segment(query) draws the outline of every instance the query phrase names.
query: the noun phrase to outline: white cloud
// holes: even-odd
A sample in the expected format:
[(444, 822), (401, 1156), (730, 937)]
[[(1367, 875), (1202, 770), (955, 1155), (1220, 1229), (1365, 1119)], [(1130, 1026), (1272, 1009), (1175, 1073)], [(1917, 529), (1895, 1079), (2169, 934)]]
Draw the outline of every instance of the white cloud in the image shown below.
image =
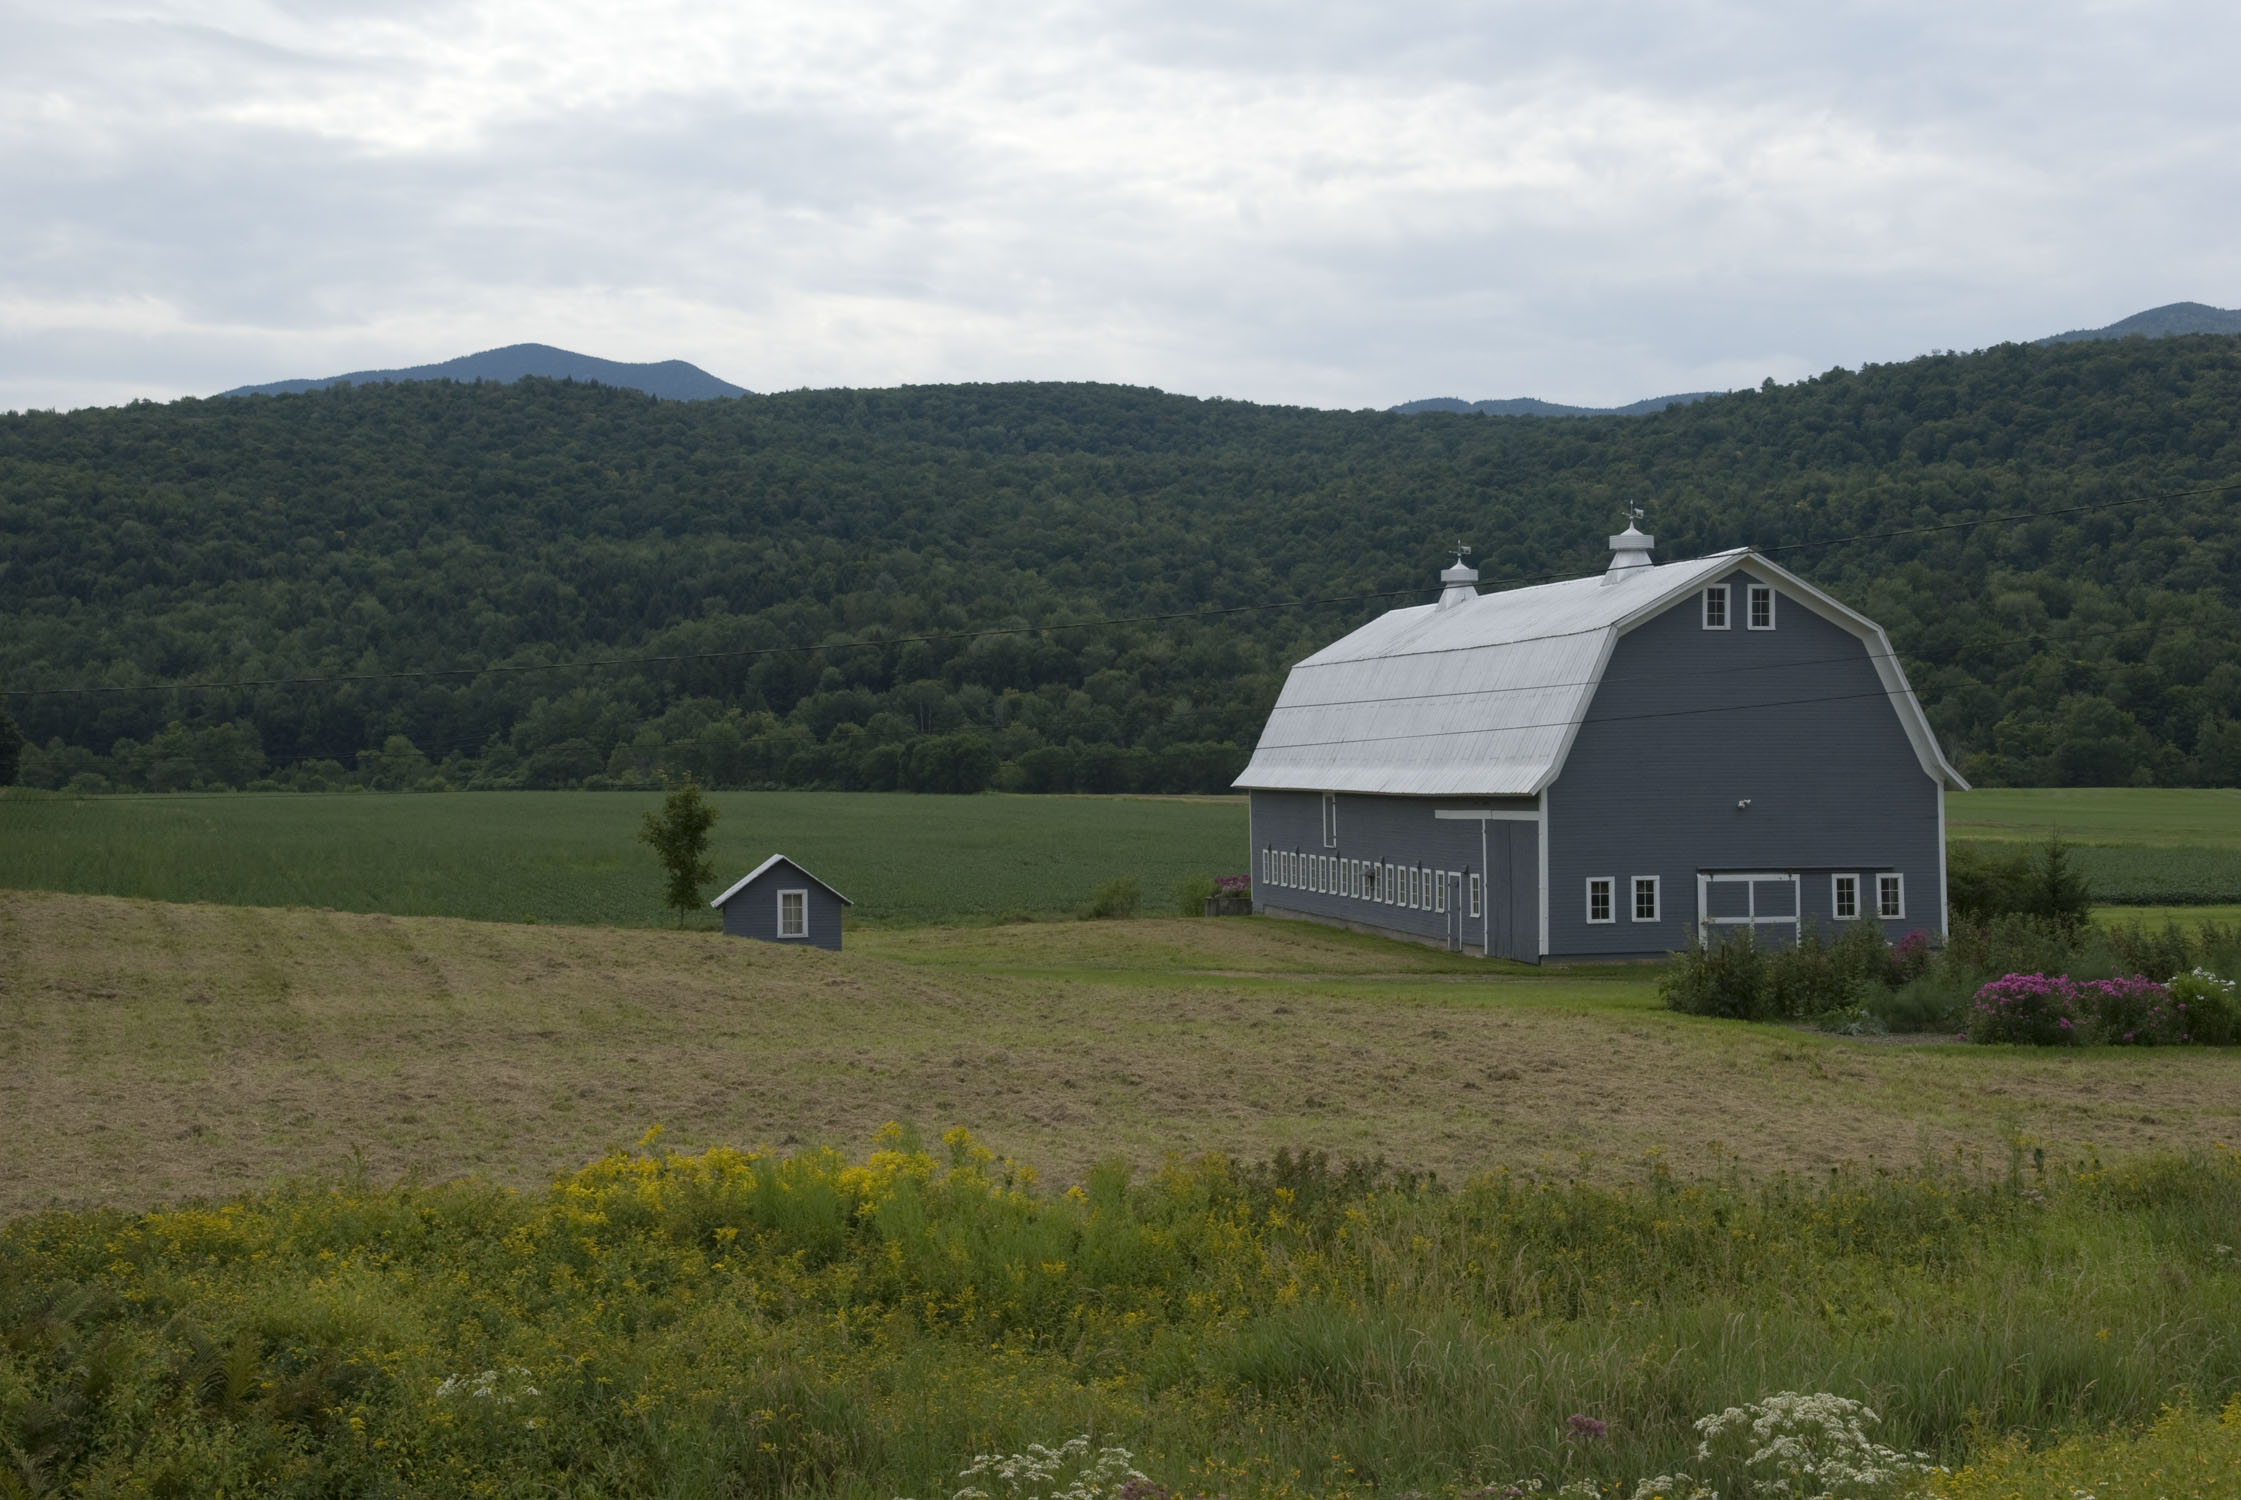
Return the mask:
[(532, 338), (623, 359), (686, 358), (753, 388), (960, 379), (1101, 378), (1258, 399), (1369, 406), (1438, 392), (1612, 402), (2087, 325), (2180, 297), (2235, 303), (2236, 121), (2220, 71), (2241, 22), (2211, 5), (1424, 4), (1414, 7), (1124, 3), (1049, 6), (633, 3), (0, 2), (0, 331), (0, 406), (72, 404), (431, 359)]

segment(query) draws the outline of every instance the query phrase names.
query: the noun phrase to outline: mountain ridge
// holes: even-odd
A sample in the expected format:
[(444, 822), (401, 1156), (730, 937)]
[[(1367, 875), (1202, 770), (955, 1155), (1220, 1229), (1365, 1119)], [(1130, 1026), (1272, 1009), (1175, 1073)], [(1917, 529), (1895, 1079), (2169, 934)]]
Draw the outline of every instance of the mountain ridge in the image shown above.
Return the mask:
[(2155, 338), (2194, 334), (2241, 335), (2241, 310), (2228, 310), (2197, 302), (2183, 301), (2148, 309), (2096, 329), (2071, 330), (2033, 341), (2040, 345), (2131, 337), (2135, 336)]
[(1654, 414), (1676, 405), (1688, 405), (1725, 392), (1700, 391), (1649, 398), (1617, 407), (1593, 407), (1566, 405), (1529, 397), (1467, 401), (1452, 397), (1425, 398), (1399, 404), (1387, 409), (1398, 414), (1440, 413), (1556, 417), (1631, 416)]
[(637, 390), (666, 400), (698, 400), (754, 394), (682, 360), (637, 363), (614, 361), (538, 343), (523, 343), (483, 351), (432, 364), (351, 372), (330, 377), (293, 379), (241, 386), (218, 393), (219, 397), (298, 394), (339, 385), (374, 384), (424, 380), (491, 381), (508, 384), (526, 377), (569, 379)]

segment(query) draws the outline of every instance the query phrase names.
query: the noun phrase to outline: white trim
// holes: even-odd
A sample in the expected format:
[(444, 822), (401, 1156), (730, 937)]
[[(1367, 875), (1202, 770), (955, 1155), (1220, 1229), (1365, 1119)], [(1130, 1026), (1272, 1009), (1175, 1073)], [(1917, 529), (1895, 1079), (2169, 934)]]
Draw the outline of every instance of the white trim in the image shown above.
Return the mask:
[[(1876, 916), (1878, 920), (1893, 921), (1906, 920), (1905, 886), (1905, 874), (1898, 872), (1878, 872), (1876, 876)], [(1895, 882), (1897, 893), (1897, 911), (1886, 912), (1883, 897), (1885, 882)]]
[(1537, 822), (1541, 816), (1539, 810), (1505, 809), (1435, 809), (1433, 816), (1440, 820), (1483, 821), (1508, 821)]
[[(1728, 631), (1732, 624), (1732, 590), (1725, 581), (1705, 585), (1702, 594), (1700, 620), (1701, 628), (1708, 631)], [(1720, 623), (1714, 624), (1711, 620), (1711, 595), (1716, 591), (1720, 596)]]
[[(1850, 873), (1831, 873), (1830, 908), (1833, 921), (1854, 921), (1861, 917), (1861, 892), (1859, 875)], [(1845, 881), (1852, 882), (1852, 911), (1848, 914), (1842, 910), (1843, 904), (1841, 883)]]
[(1433, 908), (1436, 913), (1446, 914), (1449, 908), (1447, 885), (1448, 881), (1448, 872), (1444, 870), (1434, 871), (1435, 882)]
[(1321, 814), (1322, 824), (1322, 847), (1328, 849), (1338, 847), (1337, 793), (1327, 791), (1322, 794)]
[[(806, 939), (809, 935), (808, 888), (781, 888), (776, 891), (776, 936), (780, 939)], [(798, 931), (787, 931), (787, 897), (798, 897), (800, 901), (800, 926)]]
[[(1776, 629), (1776, 604), (1777, 592), (1773, 585), (1749, 582), (1745, 586), (1746, 630), (1751, 631), (1771, 631)], [(1757, 598), (1763, 591), (1767, 605), (1767, 623), (1763, 625), (1757, 624), (1755, 619)]]
[(1551, 922), (1549, 790), (1545, 787), (1538, 792), (1540, 820), (1537, 830), (1538, 908), (1537, 958), (1544, 958), (1549, 954)]
[[(1591, 876), (1584, 879), (1584, 912), (1587, 925), (1610, 925), (1616, 922), (1615, 876)], [(1605, 887), (1605, 907), (1608, 914), (1599, 918), (1595, 916), (1595, 888), (1599, 883)]]
[(808, 871), (797, 862), (781, 854), (774, 854), (708, 904), (713, 908), (720, 908), (751, 883), (782, 861), (793, 865), (801, 874), (829, 892), (846, 905), (855, 905), (853, 901)]
[[(1631, 921), (1639, 923), (1654, 923), (1662, 920), (1662, 906), (1661, 877), (1656, 875), (1630, 877), (1629, 888), (1630, 895), (1629, 906)], [(1641, 915), (1639, 909), (1640, 886), (1645, 881), (1649, 884), (1652, 904), (1652, 914), (1646, 917)]]
[(1945, 787), (1942, 782), (1937, 784), (1938, 832), (1938, 890), (1939, 934), (1941, 938), (1950, 934), (1950, 915), (1947, 864)]
[[(1469, 915), (1473, 917), (1483, 917), (1486, 911), (1484, 896), (1485, 876), (1482, 872), (1467, 872)], [(1485, 935), (1482, 933), (1482, 951), (1485, 944)]]
[(1490, 900), (1484, 898), (1490, 895), (1490, 839), (1488, 822), (1480, 819), (1481, 833), (1481, 863), (1477, 879), (1479, 890), (1484, 893), (1475, 904), (1475, 910), (1482, 922), (1481, 958), (1491, 958), (1490, 927)]
[[(1698, 871), (1698, 916), (1700, 941), (1708, 941), (1713, 926), (1750, 926), (1791, 924), (1801, 935), (1803, 919), (1801, 875), (1793, 871), (1726, 872), (1713, 873)], [(1746, 883), (1747, 914), (1740, 917), (1714, 917), (1709, 914), (1709, 889), (1719, 883)], [(1756, 913), (1756, 884), (1786, 881), (1791, 884), (1793, 913), (1787, 915), (1771, 914), (1763, 916)]]

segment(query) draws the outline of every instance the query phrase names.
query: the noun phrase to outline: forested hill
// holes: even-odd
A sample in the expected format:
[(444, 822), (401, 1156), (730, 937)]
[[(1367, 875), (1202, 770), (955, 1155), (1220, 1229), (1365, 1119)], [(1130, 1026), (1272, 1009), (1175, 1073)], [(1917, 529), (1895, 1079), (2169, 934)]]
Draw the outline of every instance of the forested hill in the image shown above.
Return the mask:
[[(1488, 581), (1600, 569), (1628, 505), (1644, 506), (1664, 560), (1743, 543), (1776, 547), (2145, 496), (2136, 507), (1786, 551), (1780, 559), (1887, 623), (1953, 756), (1980, 782), (2241, 782), (2241, 662), (2232, 496), (2170, 494), (2241, 479), (2241, 338), (1997, 347), (1726, 395), (1645, 417), (1568, 419), (1313, 412), (1081, 384), (811, 392), (682, 403), (592, 386), (409, 384), (0, 418), (0, 684), (10, 688), (332, 675), (341, 683), (7, 699), (33, 744), (23, 778), (45, 785), (343, 784), (642, 785), (669, 769), (721, 784), (1215, 790), (1242, 762), (1288, 663), (1389, 604), (1429, 599), (1450, 538), (1468, 539)], [(386, 678), (383, 671), (529, 666), (600, 655), (700, 655), (680, 664)], [(1073, 619), (1218, 609), (1208, 620), (1063, 629)], [(1045, 628), (966, 641), (876, 642), (1010, 624)], [(1406, 598), (1268, 609), (1257, 606), (1388, 590)]]

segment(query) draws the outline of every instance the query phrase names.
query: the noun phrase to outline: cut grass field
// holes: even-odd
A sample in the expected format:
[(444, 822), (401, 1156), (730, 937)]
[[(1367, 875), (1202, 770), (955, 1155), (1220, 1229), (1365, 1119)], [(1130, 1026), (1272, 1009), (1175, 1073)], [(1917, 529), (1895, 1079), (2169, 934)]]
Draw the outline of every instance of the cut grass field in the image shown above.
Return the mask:
[(2019, 1136), (2059, 1154), (2114, 1159), (2241, 1138), (2241, 1056), (2229, 1051), (2029, 1051), (1854, 1041), (1665, 1013), (1642, 970), (1539, 973), (1297, 924), (1245, 919), (1046, 924), (865, 933), (843, 954), (780, 948), (705, 933), (548, 926), (0, 893), (0, 1123), (10, 1142), (0, 1213), (59, 1206), (137, 1206), (347, 1170), (536, 1185), (660, 1124), (673, 1145), (863, 1146), (891, 1118), (936, 1131), (960, 1124), (1065, 1183), (1112, 1155), (1143, 1167), (1212, 1150), (1250, 1161), (1288, 1146), (1434, 1169), (1450, 1180), (1496, 1168), (1627, 1177), (1654, 1151), (1684, 1174), (1805, 1172), (2001, 1154)]
[[(0, 886), (250, 906), (308, 906), (360, 912), (624, 926), (668, 926), (658, 864), (635, 835), (659, 794), (498, 792), (435, 794), (233, 794), (83, 798), (0, 793)], [(1247, 815), (1242, 799), (981, 796), (966, 798), (863, 793), (726, 792), (708, 794), (719, 813), (710, 850), (720, 889), (776, 851), (789, 854), (853, 899), (852, 926), (989, 920), (1070, 910), (1108, 879), (1137, 877), (1149, 907), (1166, 910), (1178, 880), (1244, 871)]]

